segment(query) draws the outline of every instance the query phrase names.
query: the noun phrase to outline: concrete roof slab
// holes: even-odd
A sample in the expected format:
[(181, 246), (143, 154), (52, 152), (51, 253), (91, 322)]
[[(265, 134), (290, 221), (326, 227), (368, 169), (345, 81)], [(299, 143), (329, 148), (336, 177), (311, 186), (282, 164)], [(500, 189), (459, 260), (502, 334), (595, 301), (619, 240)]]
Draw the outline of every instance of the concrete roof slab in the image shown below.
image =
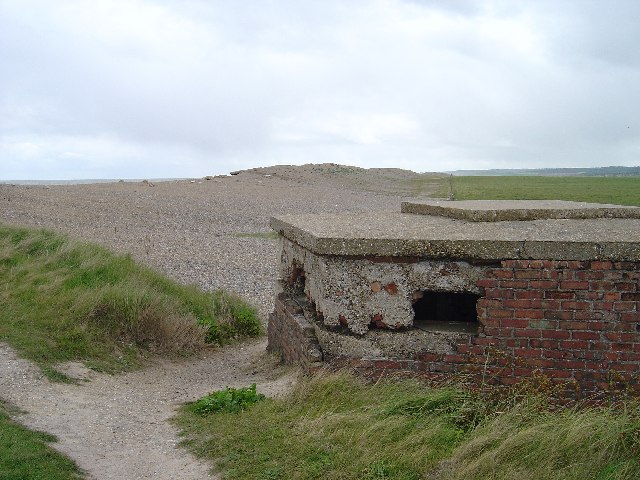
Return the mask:
[(285, 237), (317, 254), (353, 256), (415, 256), (425, 258), (450, 258), (491, 260), (507, 258), (524, 258), (577, 260), (604, 259), (634, 261), (640, 261), (640, 219), (603, 218), (589, 219), (552, 219), (527, 221), (471, 222), (438, 216), (418, 215), (394, 212), (372, 212), (346, 215), (332, 214), (283, 216), (271, 219), (271, 227)]
[(477, 222), (518, 221), (526, 221), (546, 219), (584, 219), (607, 218), (640, 218), (640, 208), (636, 207), (607, 204), (601, 204), (555, 200), (480, 200), (460, 201), (438, 200), (409, 200), (401, 203), (401, 212), (425, 215), (438, 216)]

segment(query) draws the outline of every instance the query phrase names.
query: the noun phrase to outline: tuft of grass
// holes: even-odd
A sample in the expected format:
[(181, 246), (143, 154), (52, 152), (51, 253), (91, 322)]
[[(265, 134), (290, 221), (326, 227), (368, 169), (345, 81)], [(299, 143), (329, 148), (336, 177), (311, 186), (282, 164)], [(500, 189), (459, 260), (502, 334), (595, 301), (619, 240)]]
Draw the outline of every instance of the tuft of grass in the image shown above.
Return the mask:
[(468, 440), (456, 450), (448, 462), (449, 467), (442, 479), (488, 479), (541, 478), (560, 480), (596, 479), (603, 480), (630, 480), (640, 478), (640, 404), (629, 404), (628, 409), (595, 408), (579, 409), (563, 409), (553, 412), (536, 409), (525, 403), (515, 407), (479, 427)]
[[(134, 367), (147, 352), (186, 354), (209, 343), (223, 344), (237, 338), (259, 334), (260, 328), (256, 310), (238, 297), (222, 291), (204, 292), (193, 286), (182, 285), (136, 263), (127, 255), (116, 255), (97, 245), (74, 242), (64, 236), (47, 231), (0, 226), (0, 326), (0, 340), (9, 342), (23, 356), (46, 368), (69, 359), (83, 361), (91, 368), (112, 372)], [(55, 370), (45, 368), (44, 373), (55, 379)]]
[(455, 386), (432, 388), (413, 380), (387, 381), (370, 384), (343, 372), (302, 379), (292, 393), (281, 399), (266, 399), (239, 413), (220, 413), (204, 416), (195, 411), (192, 404), (184, 406), (174, 420), (183, 431), (184, 445), (199, 456), (214, 462), (225, 479), (424, 479), (440, 480), (459, 479), (529, 479), (568, 480), (590, 478), (602, 480), (630, 480), (640, 478), (640, 404), (631, 402), (616, 408), (562, 408), (552, 411), (544, 398), (514, 394), (513, 398), (496, 398)]
[[(492, 199), (499, 200), (552, 200), (551, 199), (640, 206), (640, 177), (636, 176), (622, 177), (562, 177), (540, 176), (454, 176), (450, 178), (453, 196), (457, 200), (488, 200)], [(434, 197), (448, 198), (450, 185), (443, 181), (435, 193)]]
[(446, 421), (452, 426), (458, 429), (460, 433), (465, 433), (476, 427), (486, 416), (488, 407), (485, 401), (477, 395), (465, 390), (457, 388), (440, 388), (438, 389), (430, 389), (416, 397), (410, 397), (392, 406), (388, 411), (389, 413), (415, 417), (436, 416)]
[(276, 240), (278, 237), (278, 233), (273, 231), (268, 232), (261, 232), (241, 233), (237, 233), (233, 235), (239, 238), (252, 238), (272, 240)]
[(77, 380), (70, 377), (56, 369), (47, 365), (43, 365), (45, 366), (41, 366), (41, 371), (51, 382), (71, 384), (78, 384)]
[(28, 430), (17, 423), (10, 418), (11, 409), (0, 400), (0, 479), (15, 479), (70, 480), (86, 478), (85, 476), (72, 461), (51, 448), (48, 444), (57, 441), (55, 437), (45, 433)]

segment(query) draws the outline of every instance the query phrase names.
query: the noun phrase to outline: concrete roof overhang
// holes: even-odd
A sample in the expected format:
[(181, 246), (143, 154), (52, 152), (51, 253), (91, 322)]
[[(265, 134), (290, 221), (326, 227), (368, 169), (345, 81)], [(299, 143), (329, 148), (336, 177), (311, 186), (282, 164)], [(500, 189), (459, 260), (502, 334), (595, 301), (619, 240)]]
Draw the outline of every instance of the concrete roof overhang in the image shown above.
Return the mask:
[[(528, 202), (523, 203), (511, 202), (493, 205), (503, 210), (522, 211), (545, 211), (572, 210), (571, 218), (549, 218), (549, 213), (531, 217), (527, 220), (475, 221), (440, 216), (389, 211), (346, 214), (289, 215), (271, 219), (271, 227), (289, 240), (319, 255), (337, 255), (341, 256), (447, 258), (481, 260), (519, 259), (595, 260), (640, 261), (640, 208), (562, 202), (554, 208), (540, 208), (544, 202)], [(487, 203), (464, 202), (469, 215), (474, 215), (473, 211), (496, 211)], [(614, 214), (622, 218), (610, 218), (612, 210), (620, 210)], [(456, 208), (461, 205), (457, 202), (445, 202)]]

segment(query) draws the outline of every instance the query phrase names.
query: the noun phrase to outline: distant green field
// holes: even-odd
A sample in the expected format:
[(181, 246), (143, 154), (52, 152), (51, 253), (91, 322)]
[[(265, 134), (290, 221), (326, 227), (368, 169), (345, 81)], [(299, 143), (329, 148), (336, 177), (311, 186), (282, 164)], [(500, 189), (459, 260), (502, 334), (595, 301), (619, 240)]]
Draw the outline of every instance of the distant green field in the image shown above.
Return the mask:
[[(640, 206), (640, 176), (620, 177), (570, 177), (524, 176), (453, 176), (452, 181), (454, 200), (501, 199), (521, 199), (542, 200), (553, 199)], [(444, 180), (434, 196), (447, 198), (449, 194), (449, 182)]]

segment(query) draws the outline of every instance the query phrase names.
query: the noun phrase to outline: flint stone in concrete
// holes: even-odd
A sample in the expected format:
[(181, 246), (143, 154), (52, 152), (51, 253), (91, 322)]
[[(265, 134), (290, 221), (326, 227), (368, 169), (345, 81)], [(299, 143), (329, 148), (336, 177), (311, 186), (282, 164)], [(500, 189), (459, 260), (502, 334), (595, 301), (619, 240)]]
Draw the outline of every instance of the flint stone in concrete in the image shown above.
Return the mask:
[(401, 202), (401, 212), (425, 215), (445, 217), (476, 222), (523, 221), (551, 219), (637, 218), (640, 218), (640, 208), (636, 207), (607, 204), (600, 204), (554, 200), (484, 200), (462, 201), (432, 200), (412, 200)]
[(640, 261), (640, 218), (552, 219), (524, 221), (472, 222), (443, 217), (392, 212), (369, 212), (349, 215), (332, 214), (283, 216), (271, 219), (271, 227), (289, 240), (319, 255), (339, 256), (382, 257), (390, 256), (405, 257), (413, 256), (432, 259), (457, 259), (490, 260), (509, 258), (538, 259)]

